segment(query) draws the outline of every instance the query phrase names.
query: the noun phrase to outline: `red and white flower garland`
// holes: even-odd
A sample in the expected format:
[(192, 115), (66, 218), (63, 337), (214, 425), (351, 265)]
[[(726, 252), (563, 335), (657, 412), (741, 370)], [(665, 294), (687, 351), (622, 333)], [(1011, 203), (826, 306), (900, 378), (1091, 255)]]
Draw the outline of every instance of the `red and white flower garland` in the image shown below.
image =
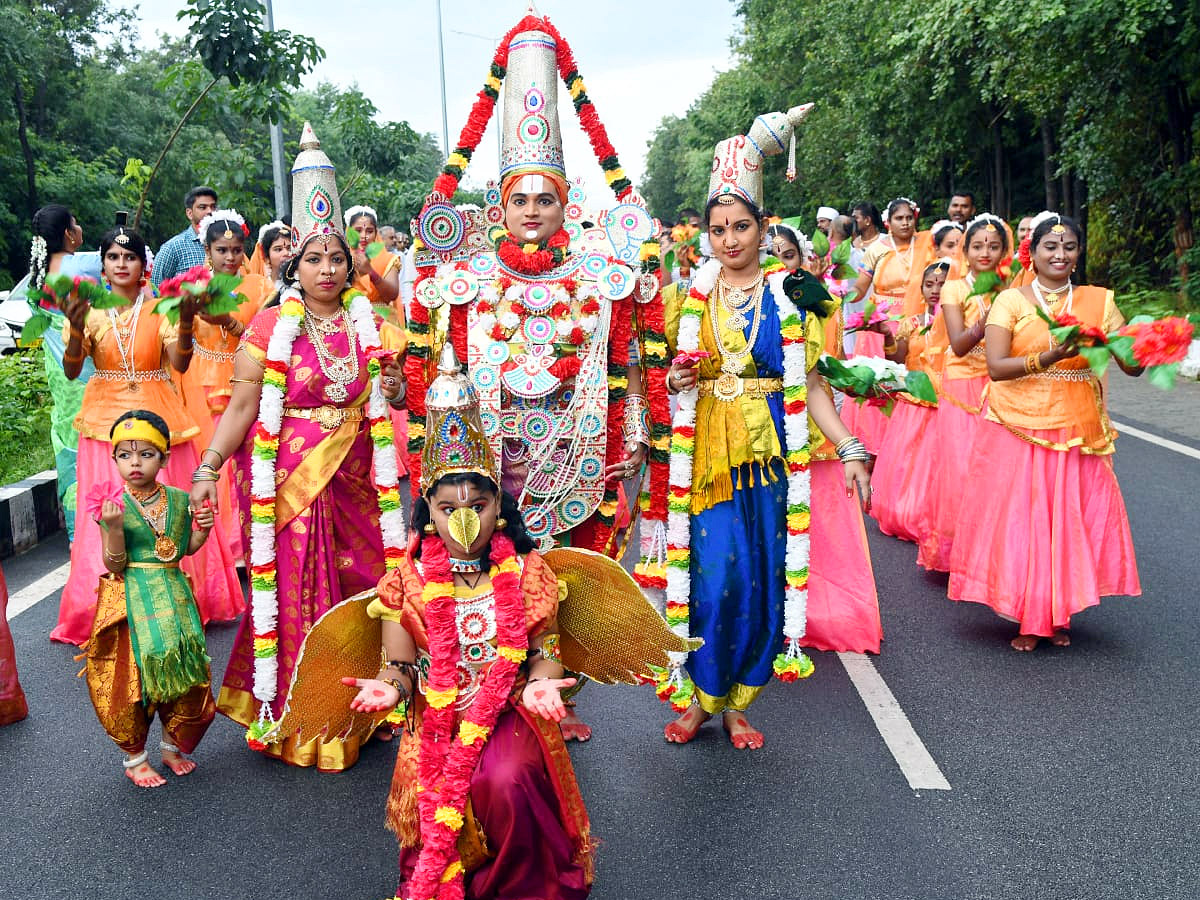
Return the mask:
[[(270, 705), (276, 699), (278, 675), (278, 593), (276, 559), (276, 461), (293, 346), (303, 327), (305, 307), (299, 291), (292, 286), (282, 293), (278, 318), (268, 341), (258, 417), (254, 429), (251, 471), (251, 612), (253, 625), (254, 661), (253, 695), (261, 703), (258, 720), (247, 730), (247, 742), (255, 749), (265, 749), (275, 725)], [(395, 568), (402, 558), (406, 531), (398, 488), (398, 471), (388, 405), (381, 390), (380, 339), (372, 308), (364, 293), (347, 289), (341, 301), (347, 307), (359, 348), (367, 357), (371, 385), (367, 411), (373, 450), (373, 465), (387, 569)]]
[[(787, 491), (787, 535), (785, 547), (786, 578), (783, 631), (784, 651), (775, 658), (773, 668), (777, 677), (787, 682), (808, 676), (813, 665), (798, 645), (806, 630), (810, 536), (810, 456), (807, 405), (807, 363), (803, 318), (782, 287), (787, 271), (776, 263), (765, 270), (769, 287), (778, 308), (781, 322), (783, 362), (785, 457), (788, 470)], [(673, 423), (668, 499), (666, 617), (672, 631), (683, 638), (690, 637), (690, 578), (691, 498), (698, 386), (680, 393)], [(710, 261), (699, 269), (681, 309), (677, 346), (681, 354), (701, 350), (700, 328), (721, 266), (718, 261)], [(687, 654), (672, 652), (670, 668), (659, 677), (657, 695), (681, 713), (691, 704), (695, 687), (682, 668)]]
[(423, 539), (421, 558), (425, 578), (423, 596), (431, 664), (425, 696), (427, 703), (422, 726), (418, 773), (421, 850), (414, 872), (408, 883), (406, 900), (463, 900), (465, 871), (458, 857), (457, 841), (463, 825), (471, 778), (484, 747), (514, 687), (519, 670), (528, 650), (523, 593), (520, 584), (520, 566), (512, 540), (500, 531), (491, 537), (494, 571), (491, 582), (495, 604), (497, 657), (491, 664), (478, 691), (456, 729), (457, 669), (461, 653), (457, 628), (453, 578), (446, 546), (438, 535)]

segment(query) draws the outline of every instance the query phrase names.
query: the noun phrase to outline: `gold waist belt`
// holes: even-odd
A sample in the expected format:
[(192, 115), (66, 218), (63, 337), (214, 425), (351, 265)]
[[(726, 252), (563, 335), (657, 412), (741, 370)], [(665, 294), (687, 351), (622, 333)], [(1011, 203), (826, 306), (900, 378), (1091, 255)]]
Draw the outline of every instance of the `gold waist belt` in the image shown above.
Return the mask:
[(1091, 381), (1094, 376), (1090, 367), (1064, 369), (1054, 368), (1047, 369), (1031, 374), (1035, 377), (1059, 380), (1079, 381), (1084, 382)]
[(744, 395), (754, 399), (765, 399), (769, 394), (783, 392), (783, 378), (741, 378), (728, 373), (722, 373), (717, 379), (701, 379), (698, 388), (700, 397), (713, 396), (724, 402), (730, 402)]
[(126, 563), (126, 568), (149, 569), (179, 569), (179, 562), (135, 562), (131, 561)]
[(299, 408), (285, 407), (283, 411), (283, 417), (307, 419), (316, 422), (323, 428), (332, 430), (338, 428), (346, 421), (361, 421), (364, 417), (364, 411), (363, 407), (345, 408), (329, 405), (310, 408)]

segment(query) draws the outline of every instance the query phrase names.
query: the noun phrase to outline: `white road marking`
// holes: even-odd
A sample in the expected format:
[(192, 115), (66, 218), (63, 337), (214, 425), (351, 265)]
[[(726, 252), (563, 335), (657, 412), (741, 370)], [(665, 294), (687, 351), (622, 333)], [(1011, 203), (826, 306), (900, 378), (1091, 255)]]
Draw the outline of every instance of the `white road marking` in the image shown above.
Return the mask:
[(879, 732), (913, 790), (951, 790), (951, 786), (919, 737), (886, 683), (865, 654), (839, 651), (838, 656), (873, 720)]
[(66, 584), (71, 564), (67, 562), (10, 596), (7, 611), (7, 618), (10, 620), (62, 588)]
[(1200, 451), (1192, 447), (1142, 431), (1131, 426), (1112, 420), (1112, 424), (1117, 430), (1119, 434), (1126, 434), (1157, 445), (1167, 449), (1195, 459), (1200, 459)]

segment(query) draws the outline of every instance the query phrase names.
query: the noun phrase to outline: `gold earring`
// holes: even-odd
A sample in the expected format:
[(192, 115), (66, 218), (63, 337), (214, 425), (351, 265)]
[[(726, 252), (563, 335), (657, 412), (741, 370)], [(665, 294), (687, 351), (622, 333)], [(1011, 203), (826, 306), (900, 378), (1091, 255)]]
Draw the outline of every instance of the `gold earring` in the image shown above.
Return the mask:
[(436, 526), (431, 522), (426, 524), (423, 528), (424, 533), (428, 535), (432, 535), (436, 533)]
[(502, 530), (506, 528), (508, 523), (504, 517), (497, 518), (496, 525), (497, 529)]

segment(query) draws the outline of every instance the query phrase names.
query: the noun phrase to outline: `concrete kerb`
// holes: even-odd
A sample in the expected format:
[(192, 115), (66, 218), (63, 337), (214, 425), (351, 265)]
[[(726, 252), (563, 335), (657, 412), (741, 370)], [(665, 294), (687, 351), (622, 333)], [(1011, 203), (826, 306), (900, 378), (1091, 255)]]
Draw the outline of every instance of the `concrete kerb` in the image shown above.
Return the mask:
[(57, 492), (57, 474), (55, 470), (48, 470), (18, 482), (0, 487), (0, 560), (27, 550), (64, 527), (63, 515)]

